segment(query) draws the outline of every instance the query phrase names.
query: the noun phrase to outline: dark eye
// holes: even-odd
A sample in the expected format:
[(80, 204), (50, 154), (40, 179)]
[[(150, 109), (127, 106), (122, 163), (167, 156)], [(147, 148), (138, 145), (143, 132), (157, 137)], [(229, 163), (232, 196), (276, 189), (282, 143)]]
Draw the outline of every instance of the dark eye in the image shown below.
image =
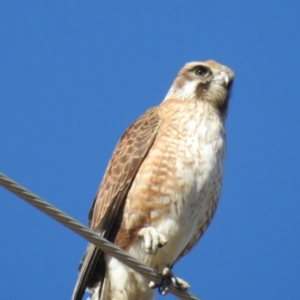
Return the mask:
[(209, 73), (210, 75), (210, 70), (207, 68), (203, 66), (199, 66), (194, 70), (196, 71), (194, 71), (197, 76), (204, 77), (208, 75)]

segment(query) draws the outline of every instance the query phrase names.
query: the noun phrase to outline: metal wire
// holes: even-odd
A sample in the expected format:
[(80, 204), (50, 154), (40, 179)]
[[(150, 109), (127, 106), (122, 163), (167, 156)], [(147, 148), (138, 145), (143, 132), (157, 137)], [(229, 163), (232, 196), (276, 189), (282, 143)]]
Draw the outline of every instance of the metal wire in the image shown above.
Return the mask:
[[(74, 219), (29, 191), (0, 172), (0, 185), (2, 186), (17, 196), (49, 216), (95, 245), (106, 253), (117, 259), (127, 266), (131, 268), (142, 275), (150, 281), (153, 281), (159, 285), (162, 281), (162, 276), (151, 268), (143, 264), (134, 258), (130, 256), (124, 251), (100, 236)], [(201, 300), (189, 292), (184, 292), (180, 290), (173, 285), (170, 285), (170, 292), (175, 295), (180, 299), (193, 300)]]

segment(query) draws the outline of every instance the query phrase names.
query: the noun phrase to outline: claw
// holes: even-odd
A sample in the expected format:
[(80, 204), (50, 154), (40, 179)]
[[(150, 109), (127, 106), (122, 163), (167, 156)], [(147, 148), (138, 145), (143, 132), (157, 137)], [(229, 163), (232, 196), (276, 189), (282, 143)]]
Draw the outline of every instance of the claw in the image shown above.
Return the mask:
[(190, 288), (190, 285), (182, 279), (175, 277), (173, 273), (169, 267), (164, 267), (161, 273), (162, 277), (162, 282), (163, 283), (159, 284), (154, 283), (156, 282), (150, 281), (149, 286), (151, 289), (158, 288), (160, 294), (164, 296), (165, 295), (169, 293), (169, 289), (171, 284), (172, 284), (178, 289), (182, 291), (185, 291)]
[(145, 249), (148, 254), (155, 254), (159, 248), (163, 247), (167, 242), (166, 238), (161, 234), (153, 227), (147, 227), (140, 229), (138, 232), (138, 236), (143, 238), (144, 239)]

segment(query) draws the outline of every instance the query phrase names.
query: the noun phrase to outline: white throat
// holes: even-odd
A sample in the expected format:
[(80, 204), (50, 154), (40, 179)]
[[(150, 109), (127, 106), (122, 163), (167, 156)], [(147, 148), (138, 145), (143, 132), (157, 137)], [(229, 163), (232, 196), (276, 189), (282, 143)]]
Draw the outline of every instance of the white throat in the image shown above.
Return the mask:
[(186, 100), (187, 99), (194, 99), (195, 97), (195, 93), (198, 83), (197, 81), (188, 81), (181, 87), (177, 87), (173, 85), (172, 86), (168, 92), (165, 98), (166, 99), (168, 99), (173, 98)]

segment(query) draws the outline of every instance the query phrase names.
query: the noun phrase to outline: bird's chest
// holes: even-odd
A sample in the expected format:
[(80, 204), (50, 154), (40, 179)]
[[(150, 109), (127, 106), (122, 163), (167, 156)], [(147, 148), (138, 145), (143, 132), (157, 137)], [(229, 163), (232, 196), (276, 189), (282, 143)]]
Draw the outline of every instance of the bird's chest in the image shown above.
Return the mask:
[[(209, 118), (200, 120), (196, 118), (187, 119), (172, 125), (167, 128), (164, 134), (160, 137), (162, 146), (165, 143), (165, 151), (162, 155), (161, 162), (161, 169), (163, 174), (165, 168), (170, 170), (164, 181), (164, 185), (174, 191), (172, 196), (166, 189), (162, 194), (162, 198), (169, 194), (171, 213), (179, 218), (185, 218), (184, 213), (193, 214), (195, 210), (201, 211), (204, 205), (209, 205), (209, 201), (214, 198), (214, 193), (221, 186), (222, 168), (224, 157), (225, 139), (223, 127), (218, 118), (214, 116), (210, 116)], [(165, 189), (161, 187), (162, 191)]]
[(192, 115), (182, 110), (172, 114), (173, 119), (162, 123), (154, 143), (139, 170), (128, 194), (124, 212), (124, 227), (128, 232), (141, 227), (152, 226), (167, 238), (167, 243), (159, 252), (155, 259), (151, 260), (151, 265), (159, 265), (163, 262), (172, 264), (185, 250), (190, 248), (199, 238), (207, 226), (213, 214), (220, 193), (225, 143), (225, 136), (222, 122), (217, 114), (207, 113), (201, 109), (197, 111), (194, 106)]
[(159, 157), (154, 166), (150, 181), (148, 203), (150, 207), (151, 224), (157, 226), (158, 231), (167, 236), (168, 244), (165, 250), (176, 249), (184, 248), (190, 240), (196, 237), (202, 231), (204, 231), (214, 212), (220, 193), (222, 177), (222, 170), (225, 148), (225, 136), (222, 124), (217, 117), (212, 115), (207, 118), (203, 118), (199, 120), (196, 118), (184, 119), (177, 123), (169, 124), (158, 138), (157, 143), (153, 149), (155, 153), (154, 157)]

